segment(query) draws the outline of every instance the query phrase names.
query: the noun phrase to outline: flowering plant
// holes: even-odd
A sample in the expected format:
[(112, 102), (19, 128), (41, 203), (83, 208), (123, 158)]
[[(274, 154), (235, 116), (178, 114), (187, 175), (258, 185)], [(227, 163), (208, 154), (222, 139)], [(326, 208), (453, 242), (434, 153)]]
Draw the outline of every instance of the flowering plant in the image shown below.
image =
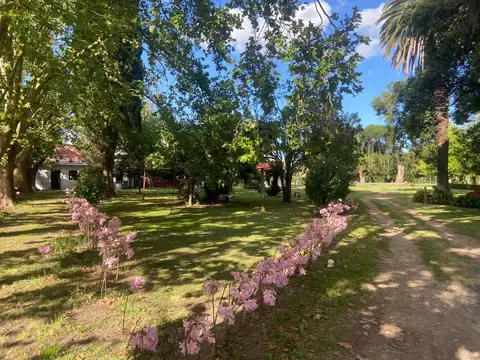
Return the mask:
[(118, 281), (119, 266), (122, 259), (130, 259), (134, 256), (134, 252), (131, 247), (131, 243), (136, 237), (136, 232), (132, 232), (126, 235), (120, 236), (119, 232), (121, 224), (119, 217), (114, 217), (109, 220), (106, 215), (102, 213), (85, 199), (73, 197), (65, 200), (63, 202), (71, 207), (71, 211), (72, 221), (78, 224), (79, 228), (86, 236), (91, 247), (97, 249), (101, 260), (102, 276), (102, 282), (101, 291), (102, 295), (106, 293), (109, 275), (112, 271), (116, 270), (116, 278)]
[[(52, 250), (51, 246), (47, 245), (45, 245), (38, 248), (37, 251), (43, 257), (47, 256)], [(44, 276), (46, 275), (46, 272), (45, 265), (43, 262), (43, 258), (42, 260), (42, 264)]]
[(184, 320), (184, 337), (180, 344), (180, 351), (185, 354), (197, 354), (204, 343), (215, 344), (215, 357), (217, 342), (215, 341), (217, 317), (221, 318), (226, 325), (234, 325), (236, 314), (241, 308), (247, 312), (256, 310), (259, 306), (275, 306), (277, 298), (276, 289), (286, 286), (293, 275), (301, 276), (306, 274), (306, 270), (312, 261), (316, 260), (331, 245), (335, 235), (347, 229), (347, 218), (341, 214), (356, 210), (357, 206), (354, 202), (349, 200), (329, 203), (327, 207), (319, 211), (319, 217), (314, 219), (306, 228), (303, 234), (285, 244), (278, 247), (273, 257), (266, 257), (245, 272), (231, 272), (233, 279), (225, 284), (220, 298), (216, 301), (216, 294), (220, 292), (223, 284), (213, 279), (206, 279), (203, 285), (204, 293), (210, 298), (212, 317), (205, 313), (194, 315)]

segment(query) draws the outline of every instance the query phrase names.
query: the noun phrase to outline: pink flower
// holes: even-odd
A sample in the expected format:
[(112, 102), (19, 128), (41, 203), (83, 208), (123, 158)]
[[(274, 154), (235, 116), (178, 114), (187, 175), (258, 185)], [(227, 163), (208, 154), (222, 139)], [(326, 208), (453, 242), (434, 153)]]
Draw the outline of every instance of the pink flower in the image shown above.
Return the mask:
[(111, 258), (108, 258), (104, 261), (104, 265), (108, 268), (110, 269), (116, 267), (119, 263), (119, 258), (113, 257), (109, 257)]
[(207, 296), (212, 296), (219, 291), (222, 286), (222, 283), (218, 281), (216, 281), (212, 279), (206, 279), (203, 286), (204, 292)]
[(155, 351), (158, 343), (157, 329), (153, 327), (145, 327), (132, 335), (130, 346), (133, 351), (139, 351), (141, 352), (146, 350)]
[(130, 286), (132, 291), (135, 291), (143, 289), (145, 285), (146, 281), (143, 279), (139, 277), (135, 277), (130, 280)]
[(49, 245), (45, 245), (45, 246), (40, 247), (37, 249), (38, 253), (42, 255), (46, 255), (52, 251), (52, 249)]
[(218, 315), (223, 318), (226, 324), (234, 324), (235, 320), (235, 306), (233, 305), (229, 305), (226, 303), (221, 303), (223, 304), (219, 304), (218, 311)]
[(135, 253), (132, 249), (128, 249), (125, 254), (126, 254), (127, 258), (127, 259), (131, 259), (134, 255)]
[(256, 309), (258, 307), (257, 302), (256, 300), (252, 299), (248, 300), (247, 299), (244, 303), (244, 307), (246, 311), (252, 311)]
[(183, 323), (185, 334), (185, 340), (180, 343), (180, 349), (183, 354), (196, 354), (200, 349), (200, 345), (205, 342), (210, 343), (210, 344), (215, 343), (215, 338), (211, 331), (212, 327), (212, 323), (208, 320), (208, 315), (204, 313), (197, 315), (191, 319), (185, 319)]
[(240, 281), (241, 277), (240, 279), (240, 273), (235, 271), (231, 272), (231, 274), (233, 277), (235, 281)]
[(274, 306), (276, 302), (276, 295), (275, 291), (267, 289), (263, 291), (263, 299), (265, 304), (270, 306)]
[(125, 237), (126, 242), (130, 242), (134, 239), (136, 238), (137, 234), (136, 232), (132, 232), (132, 233), (127, 234)]

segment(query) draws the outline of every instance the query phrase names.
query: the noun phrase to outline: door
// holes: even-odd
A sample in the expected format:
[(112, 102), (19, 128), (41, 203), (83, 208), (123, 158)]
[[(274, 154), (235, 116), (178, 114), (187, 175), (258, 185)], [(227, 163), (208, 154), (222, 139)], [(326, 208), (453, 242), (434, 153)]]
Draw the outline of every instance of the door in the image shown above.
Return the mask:
[(51, 171), (51, 189), (54, 190), (60, 190), (61, 188), (61, 171), (59, 170), (54, 170), (56, 171)]

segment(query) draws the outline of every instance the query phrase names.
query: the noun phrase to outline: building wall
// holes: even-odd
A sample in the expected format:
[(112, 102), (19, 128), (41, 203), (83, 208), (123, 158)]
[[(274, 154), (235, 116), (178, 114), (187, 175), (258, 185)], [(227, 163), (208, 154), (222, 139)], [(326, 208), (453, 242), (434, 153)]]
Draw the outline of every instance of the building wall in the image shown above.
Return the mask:
[(62, 191), (68, 188), (72, 188), (77, 182), (69, 179), (69, 170), (75, 170), (79, 171), (85, 169), (86, 165), (84, 164), (79, 165), (73, 164), (70, 165), (54, 165), (52, 170), (40, 168), (36, 175), (35, 184), (36, 182), (36, 187), (40, 190), (51, 190), (51, 171), (55, 171), (60, 170), (60, 187)]
[(47, 169), (40, 168), (37, 172), (36, 176), (35, 183), (36, 188), (43, 191), (46, 190), (50, 190), (51, 188), (51, 170)]

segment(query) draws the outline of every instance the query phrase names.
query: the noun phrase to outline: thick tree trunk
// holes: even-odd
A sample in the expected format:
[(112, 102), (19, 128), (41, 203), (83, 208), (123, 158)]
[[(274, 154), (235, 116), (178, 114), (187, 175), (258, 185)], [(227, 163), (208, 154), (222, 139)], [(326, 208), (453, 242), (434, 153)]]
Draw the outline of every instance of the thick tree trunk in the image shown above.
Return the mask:
[(15, 158), (13, 149), (11, 149), (7, 152), (5, 162), (3, 163), (0, 162), (0, 210), (13, 206), (15, 200), (14, 179), (14, 164)]
[(291, 200), (291, 186), (293, 174), (293, 172), (289, 165), (287, 163), (286, 167), (285, 176), (285, 182), (283, 190), (283, 202), (290, 202)]
[(404, 182), (404, 166), (402, 164), (398, 164), (397, 167), (397, 172), (396, 183), (399, 184), (403, 184)]
[(366, 183), (365, 175), (364, 174), (363, 169), (360, 169), (359, 172), (359, 182), (361, 185)]
[(118, 138), (118, 132), (113, 129), (111, 125), (107, 125), (104, 131), (105, 137), (105, 143), (103, 157), (103, 172), (107, 186), (107, 197), (111, 197), (116, 195), (115, 186), (113, 179), (113, 173), (115, 157), (115, 152), (117, 144)]
[(437, 89), (434, 94), (435, 98), (434, 100), (435, 110), (435, 140), (437, 147), (437, 189), (441, 191), (449, 191), (448, 159), (449, 140), (448, 136), (449, 114), (448, 110), (449, 102), (448, 92), (444, 89)]
[(36, 175), (41, 165), (39, 164), (37, 165), (32, 166), (34, 167), (27, 168), (26, 177), (26, 188), (31, 190), (32, 193), (33, 191), (37, 190), (36, 185)]

